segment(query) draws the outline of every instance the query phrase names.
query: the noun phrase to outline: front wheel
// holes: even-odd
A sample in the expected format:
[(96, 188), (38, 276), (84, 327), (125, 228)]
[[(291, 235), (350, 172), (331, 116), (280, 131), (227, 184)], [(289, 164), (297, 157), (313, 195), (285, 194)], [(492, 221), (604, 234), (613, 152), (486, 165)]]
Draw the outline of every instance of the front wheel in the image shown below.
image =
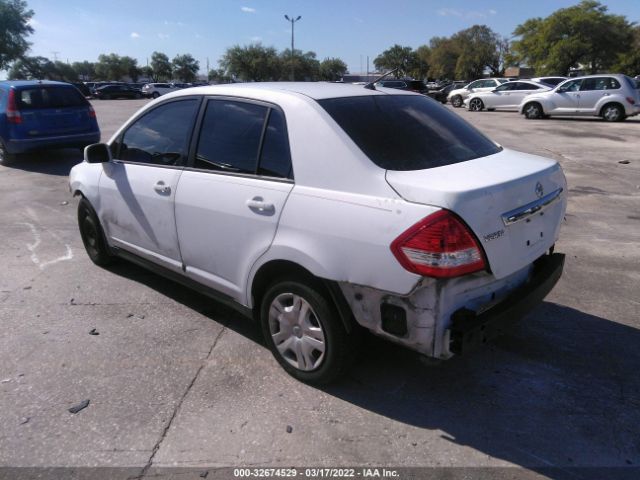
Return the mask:
[(469, 105), (469, 110), (472, 111), (481, 111), (484, 109), (484, 105), (481, 99), (477, 98), (474, 98), (470, 100)]
[(89, 201), (83, 197), (80, 201), (78, 207), (78, 221), (81, 237), (86, 251), (93, 263), (100, 266), (106, 266), (114, 262), (114, 258), (107, 244), (98, 218)]
[(154, 99), (156, 99), (161, 95), (157, 92), (153, 92), (152, 97)]
[(451, 98), (451, 103), (453, 107), (458, 108), (462, 106), (463, 104), (463, 100), (461, 96), (459, 95), (455, 95), (455, 96)]
[(523, 110), (524, 115), (528, 119), (539, 119), (543, 117), (543, 111), (540, 104), (534, 102), (526, 105)]
[(320, 287), (311, 282), (302, 282), (295, 280), (281, 280), (275, 282), (266, 292), (261, 302), (260, 317), (263, 334), (267, 345), (278, 362), (288, 373), (298, 380), (313, 384), (325, 384), (334, 380), (346, 371), (352, 357), (354, 347), (352, 336), (346, 330), (333, 303)]
[(610, 122), (615, 122), (624, 120), (626, 118), (623, 108), (616, 104), (605, 105), (602, 110), (601, 114), (604, 120)]

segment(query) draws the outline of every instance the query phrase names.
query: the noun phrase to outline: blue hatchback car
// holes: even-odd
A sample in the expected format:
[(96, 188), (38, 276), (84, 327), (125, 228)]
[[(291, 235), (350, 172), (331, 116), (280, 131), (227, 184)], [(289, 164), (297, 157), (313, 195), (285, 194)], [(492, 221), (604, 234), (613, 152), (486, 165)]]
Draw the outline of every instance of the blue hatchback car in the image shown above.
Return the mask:
[(94, 109), (78, 89), (68, 83), (48, 81), (1, 81), (0, 86), (0, 164), (7, 164), (14, 160), (17, 154), (35, 150), (54, 148), (83, 148), (100, 140), (100, 133)]

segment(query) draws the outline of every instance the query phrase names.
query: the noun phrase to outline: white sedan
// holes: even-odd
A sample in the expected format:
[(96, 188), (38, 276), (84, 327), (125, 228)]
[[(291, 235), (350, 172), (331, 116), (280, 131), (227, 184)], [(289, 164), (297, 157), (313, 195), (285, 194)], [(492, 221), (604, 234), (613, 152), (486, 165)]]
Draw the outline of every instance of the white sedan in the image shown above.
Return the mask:
[(481, 344), (537, 305), (559, 280), (565, 256), (553, 252), (566, 206), (566, 179), (557, 161), (516, 152), (498, 146), (454, 113), (425, 96), (395, 89), (316, 83), (249, 83), (194, 88), (165, 95), (143, 107), (115, 133), (108, 143), (86, 147), (84, 162), (71, 169), (70, 190), (79, 197), (78, 217), (80, 234), (91, 261), (104, 266), (118, 258), (138, 263), (177, 282), (184, 283), (259, 320), (266, 343), (281, 366), (295, 378), (310, 383), (327, 383), (347, 370), (362, 328), (426, 355), (443, 360)]
[(549, 91), (551, 87), (530, 81), (512, 81), (503, 84), (490, 91), (471, 94), (464, 102), (465, 106), (471, 111), (494, 110), (507, 110), (518, 111), (519, 106), (524, 98), (533, 93)]

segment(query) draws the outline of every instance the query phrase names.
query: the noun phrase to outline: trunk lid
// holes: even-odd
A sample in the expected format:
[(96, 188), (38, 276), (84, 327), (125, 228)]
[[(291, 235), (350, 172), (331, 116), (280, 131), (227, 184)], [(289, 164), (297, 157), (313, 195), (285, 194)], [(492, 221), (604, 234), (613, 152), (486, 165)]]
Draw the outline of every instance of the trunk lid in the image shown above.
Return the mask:
[(504, 149), (497, 154), (447, 166), (415, 171), (387, 171), (386, 178), (391, 187), (406, 201), (445, 208), (452, 211), (461, 217), (474, 232), (485, 252), (491, 271), (496, 278), (503, 278), (521, 269), (546, 252), (556, 241), (566, 207), (566, 180), (559, 164), (554, 160)]

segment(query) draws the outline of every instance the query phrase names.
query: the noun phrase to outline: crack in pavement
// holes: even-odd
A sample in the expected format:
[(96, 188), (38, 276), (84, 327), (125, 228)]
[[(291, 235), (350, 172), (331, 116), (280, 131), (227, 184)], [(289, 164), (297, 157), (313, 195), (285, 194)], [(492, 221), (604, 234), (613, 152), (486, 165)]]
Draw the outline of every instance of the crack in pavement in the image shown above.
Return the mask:
[(180, 410), (183, 403), (191, 389), (194, 385), (201, 372), (209, 360), (215, 347), (227, 328), (224, 323), (222, 329), (216, 337), (209, 351), (204, 359), (175, 407), (171, 416), (163, 430), (160, 437), (152, 449), (150, 457), (140, 473), (140, 474), (134, 477), (130, 477), (126, 480), (142, 480), (146, 475), (148, 471), (151, 467), (154, 459), (168, 433), (173, 422)]

